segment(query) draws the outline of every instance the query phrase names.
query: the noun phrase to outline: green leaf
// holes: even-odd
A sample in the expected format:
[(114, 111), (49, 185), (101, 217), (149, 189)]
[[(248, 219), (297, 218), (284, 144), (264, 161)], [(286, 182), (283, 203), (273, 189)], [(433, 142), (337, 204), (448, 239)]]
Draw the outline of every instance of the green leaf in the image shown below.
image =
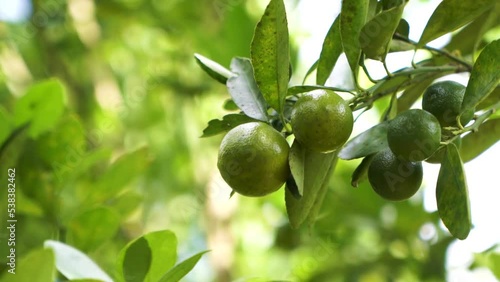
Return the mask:
[(236, 111), (240, 110), (233, 100), (232, 99), (228, 99), (224, 101), (223, 108), (228, 111)]
[(124, 281), (158, 281), (165, 271), (174, 266), (176, 261), (177, 253), (177, 240), (174, 233), (166, 230), (148, 233), (128, 243), (120, 252), (118, 256), (117, 265), (118, 273)]
[(295, 140), (290, 151), (293, 152), (295, 161), (290, 162), (292, 174), (294, 177), (298, 187), (303, 191), (303, 196), (297, 200), (287, 188), (285, 192), (285, 199), (287, 212), (291, 226), (296, 229), (306, 220), (310, 213), (325, 181), (330, 167), (335, 156), (335, 153), (331, 153), (325, 154), (312, 151), (305, 148)]
[[(455, 51), (459, 51), (462, 56), (472, 54), (474, 54), (479, 44), (482, 40), (483, 36), (490, 28), (494, 26), (500, 12), (500, 4), (497, 3), (493, 9), (488, 10), (468, 25), (458, 32), (453, 35), (449, 43), (445, 47), (446, 50)], [(464, 40), (465, 37), (468, 40)]]
[(500, 39), (497, 39), (486, 46), (481, 53), (474, 64), (464, 97), (462, 104), (462, 112), (474, 107), (487, 98), (490, 93), (496, 88), (500, 81), (500, 71), (497, 69), (500, 64)]
[(56, 278), (54, 254), (52, 250), (48, 249), (38, 249), (30, 251), (25, 257), (22, 257), (14, 267), (15, 274), (7, 272), (11, 267), (7, 265), (3, 265), (4, 272), (0, 280), (2, 282), (40, 282), (55, 281)]
[(293, 86), (288, 89), (288, 95), (295, 95), (301, 93), (303, 93), (319, 89), (329, 90), (333, 91), (344, 92), (349, 92), (348, 90), (335, 87), (324, 86), (320, 85), (300, 85), (296, 86)]
[(399, 110), (397, 106), (398, 104), (397, 93), (393, 93), (391, 97), (391, 98), (388, 109), (386, 111), (383, 116), (383, 120), (381, 121), (390, 120), (394, 118), (395, 118), (399, 111)]
[(144, 200), (142, 195), (137, 193), (133, 191), (127, 191), (119, 195), (115, 198), (110, 201), (109, 207), (118, 212), (120, 217), (122, 220), (129, 216), (129, 215), (141, 205), (143, 200)]
[(452, 142), (445, 147), (445, 155), (442, 161), (437, 183), (436, 192), (437, 205), (440, 218), (453, 236), (462, 240), (467, 238), (471, 228), (470, 205), (463, 165), (457, 148)]
[(353, 172), (351, 179), (351, 184), (354, 188), (359, 186), (359, 182), (365, 179), (368, 171), (368, 169), (375, 154), (370, 154), (364, 158), (358, 166)]
[(93, 197), (88, 198), (91, 200), (99, 199), (104, 200), (108, 199), (116, 195), (121, 191), (133, 180), (143, 172), (147, 167), (149, 163), (148, 150), (147, 148), (142, 148), (135, 151), (125, 154), (120, 157), (113, 163), (109, 167), (101, 177), (97, 181), (93, 190)]
[(400, 20), (396, 29), (395, 32), (396, 33), (403, 37), (408, 38), (409, 36), (410, 27), (408, 22), (404, 19), (400, 19)]
[(232, 73), (232, 72), (227, 69), (216, 62), (213, 61), (199, 54), (195, 53), (194, 56), (196, 61), (201, 68), (211, 77), (217, 81), (223, 84), (226, 84), (227, 79), (235, 74)]
[(191, 271), (204, 254), (208, 252), (209, 251), (204, 251), (197, 254), (196, 254), (180, 263), (163, 275), (159, 281), (162, 282), (175, 282), (179, 281), (187, 274)]
[(338, 59), (343, 51), (341, 34), (340, 33), (340, 16), (335, 19), (335, 20), (332, 24), (323, 42), (322, 48), (318, 62), (317, 68), (316, 79), (316, 83), (319, 85), (324, 85), (331, 73)]
[(35, 84), (28, 89), (24, 96), (23, 96), (15, 103), (14, 116), (15, 126), (17, 127), (30, 122), (28, 133), (31, 137), (37, 138), (42, 133), (52, 129), (57, 123), (64, 111), (65, 88), (59, 80), (55, 79), (49, 79)]
[(388, 51), (389, 44), (395, 31), (399, 24), (405, 6), (405, 2), (402, 4), (394, 7), (388, 10), (385, 10), (378, 14), (372, 19), (365, 24), (361, 30), (359, 38), (360, 45), (367, 58), (376, 59), (384, 59)]
[[(101, 281), (113, 281), (113, 279), (106, 274), (96, 263), (85, 254), (77, 249), (61, 242), (50, 240), (46, 240), (44, 243), (45, 248), (51, 249), (55, 255), (55, 265), (58, 271), (68, 279), (72, 280), (81, 279), (93, 279)], [(55, 281), (53, 280), (43, 280), (46, 281)]]
[(455, 30), (470, 22), (492, 7), (496, 0), (446, 0), (441, 2), (433, 13), (427, 24), (419, 41), (418, 45), (422, 46), (431, 41), (447, 33)]
[(492, 106), (500, 101), (500, 87), (497, 86), (492, 92), (490, 95), (489, 95), (482, 101), (476, 106), (476, 111), (485, 109), (491, 106)]
[(417, 83), (413, 84), (406, 88), (398, 99), (398, 105), (397, 103), (398, 112), (401, 112), (410, 109), (411, 107), (418, 99), (432, 82), (438, 77), (434, 76), (423, 80)]
[(296, 199), (300, 199), (302, 196), (302, 191), (299, 191), (297, 184), (294, 179), (293, 175), (289, 175), (289, 176), (286, 181), (286, 188)]
[(369, 0), (342, 0), (342, 3), (340, 17), (340, 30), (343, 48), (355, 79), (357, 80), (358, 65), (361, 54), (361, 49), (359, 39), (362, 27), (363, 27), (367, 19), (369, 4)]
[(380, 93), (388, 91), (394, 92), (403, 90), (404, 88), (404, 84), (411, 80), (410, 77), (406, 76), (397, 76), (395, 77), (391, 77), (380, 81), (369, 89), (370, 92), (372, 92), (374, 96), (379, 94)]
[(114, 237), (120, 225), (120, 218), (118, 214), (109, 208), (103, 207), (97, 207), (97, 208), (86, 211), (72, 218), (68, 224), (68, 234), (72, 245), (81, 250), (87, 252), (96, 248), (106, 241)]
[(487, 121), (480, 126), (478, 132), (472, 132), (466, 135), (462, 139), (462, 145), (460, 150), (460, 154), (464, 162), (467, 162), (475, 158), (481, 154), (500, 140), (500, 119), (493, 119)]
[(388, 122), (383, 122), (365, 131), (349, 141), (345, 145), (341, 150), (338, 155), (341, 159), (348, 160), (364, 157), (382, 150), (388, 147), (387, 138), (386, 138), (388, 126)]
[(267, 105), (255, 81), (254, 76), (253, 68), (250, 60), (246, 58), (234, 57), (231, 62), (231, 71), (236, 74), (227, 80), (227, 88), (235, 104), (248, 116), (252, 118), (266, 122), (268, 121), (267, 112)]
[(226, 132), (239, 125), (242, 124), (255, 121), (257, 121), (245, 115), (241, 114), (229, 114), (224, 116), (222, 120), (214, 119), (209, 121), (208, 125), (203, 131), (203, 135), (200, 137), (208, 137), (216, 135), (222, 133)]
[(0, 106), (0, 147), (10, 134), (11, 134), (12, 130), (11, 118), (8, 113), (5, 109), (4, 107)]
[(305, 84), (305, 82), (309, 75), (316, 70), (319, 62), (319, 59), (315, 61), (311, 66), (306, 73), (302, 82), (302, 84)]
[(254, 69), (255, 80), (268, 104), (277, 111), (280, 115), (283, 114), (285, 97), (286, 97), (290, 71), (289, 46), (289, 39), (285, 7), (282, 0), (271, 0), (266, 9), (264, 14), (256, 27), (253, 39), (251, 45), (251, 58)]

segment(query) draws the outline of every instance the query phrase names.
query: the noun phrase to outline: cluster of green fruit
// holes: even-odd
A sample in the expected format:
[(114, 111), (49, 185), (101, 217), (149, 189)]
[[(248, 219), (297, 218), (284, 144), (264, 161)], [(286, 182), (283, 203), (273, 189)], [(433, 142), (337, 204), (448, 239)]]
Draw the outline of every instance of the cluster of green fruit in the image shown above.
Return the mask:
[(452, 142), (459, 148), (461, 144), (461, 137), (453, 135), (452, 130), (469, 122), (474, 114), (473, 109), (460, 115), (461, 106), (465, 90), (464, 85), (451, 81), (442, 81), (429, 86), (423, 96), (422, 109), (412, 109), (402, 112), (389, 122), (387, 134), (387, 140), (389, 148), (374, 155), (368, 170), (368, 179), (374, 191), (382, 197), (389, 200), (398, 201), (407, 199), (415, 194), (421, 185), (423, 176), (422, 161), (426, 161), (430, 163), (440, 163), (444, 156), (444, 150), (440, 142)]
[[(267, 123), (261, 122), (249, 122), (237, 126), (229, 131), (223, 139), (220, 148), (218, 158), (218, 168), (223, 178), (234, 191), (242, 195), (255, 197), (263, 196), (278, 190), (290, 178), (289, 155), (289, 145), (284, 136)], [(315, 90), (304, 94), (296, 101), (292, 109), (289, 121), (296, 139), (301, 145), (308, 149), (316, 152), (327, 153), (339, 149), (350, 137), (353, 126), (353, 117), (351, 109), (346, 101), (333, 91)]]

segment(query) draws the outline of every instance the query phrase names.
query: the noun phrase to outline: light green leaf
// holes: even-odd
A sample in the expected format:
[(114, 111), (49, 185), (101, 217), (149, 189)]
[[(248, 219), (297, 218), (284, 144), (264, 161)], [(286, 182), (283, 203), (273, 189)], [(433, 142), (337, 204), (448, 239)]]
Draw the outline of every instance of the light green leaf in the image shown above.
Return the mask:
[(302, 84), (305, 84), (305, 82), (309, 75), (316, 70), (319, 62), (319, 59), (315, 61), (311, 66), (306, 73), (302, 82)]
[(500, 73), (499, 69), (500, 61), (500, 39), (497, 39), (486, 46), (481, 53), (475, 63), (465, 92), (462, 104), (462, 112), (474, 107), (487, 98), (490, 93), (496, 88), (500, 81)]
[(325, 154), (311, 151), (303, 147), (295, 140), (290, 151), (296, 156), (293, 157), (295, 161), (290, 162), (292, 172), (298, 187), (302, 187), (303, 195), (300, 199), (296, 199), (288, 189), (285, 192), (285, 197), (287, 212), (291, 226), (294, 228), (298, 228), (308, 217), (326, 179), (330, 167), (335, 156), (335, 153), (331, 153)]
[[(55, 255), (55, 265), (58, 271), (68, 279), (72, 280), (77, 279), (93, 279), (101, 281), (113, 281), (96, 263), (85, 254), (77, 249), (61, 242), (51, 240), (47, 240), (43, 243), (45, 247), (52, 250)], [(55, 281), (53, 280), (43, 280), (46, 281)]]
[(359, 41), (361, 30), (367, 19), (369, 4), (369, 0), (342, 0), (342, 4), (340, 16), (340, 30), (343, 48), (355, 79), (357, 78), (359, 60), (361, 55), (361, 49)]
[(144, 200), (142, 195), (136, 192), (132, 191), (127, 191), (122, 193), (115, 198), (109, 201), (109, 207), (110, 207), (118, 212), (120, 217), (122, 220), (129, 216), (129, 215), (141, 205), (143, 200)]
[(418, 45), (422, 46), (431, 41), (447, 33), (455, 30), (470, 22), (492, 7), (496, 0), (446, 0), (441, 2), (433, 13), (427, 24), (419, 41)]
[(452, 235), (457, 238), (462, 240), (468, 237), (471, 227), (470, 206), (467, 185), (463, 165), (457, 148), (452, 142), (445, 147), (446, 152), (441, 164), (437, 182), (436, 193), (438, 212), (441, 219)]
[(385, 59), (392, 37), (399, 23), (405, 6), (405, 2), (402, 4), (394, 7), (388, 10), (385, 10), (378, 14), (364, 25), (359, 36), (360, 45), (367, 58), (376, 59)]
[(268, 104), (280, 114), (283, 114), (285, 97), (286, 97), (290, 72), (289, 45), (289, 39), (285, 7), (282, 0), (271, 0), (266, 9), (264, 14), (256, 27), (253, 39), (251, 45), (251, 58), (254, 69), (255, 80)]
[(116, 195), (125, 188), (127, 184), (128, 184), (143, 172), (147, 167), (149, 163), (148, 150), (147, 148), (142, 148), (135, 151), (125, 154), (117, 159), (114, 163), (112, 163), (102, 176), (98, 179), (92, 192), (93, 192), (92, 197), (88, 198), (93, 201), (98, 200), (106, 200)]
[(481, 154), (500, 140), (500, 119), (493, 119), (487, 121), (480, 126), (478, 132), (472, 132), (466, 135), (462, 139), (462, 145), (460, 150), (460, 154), (464, 162), (468, 162)]
[(197, 254), (196, 254), (180, 263), (163, 275), (159, 281), (162, 282), (175, 282), (179, 281), (194, 268), (197, 263), (205, 253), (209, 252), (208, 251), (204, 251)]
[(266, 122), (268, 121), (267, 112), (267, 105), (255, 81), (253, 68), (250, 60), (246, 58), (236, 57), (231, 60), (231, 70), (235, 75), (229, 78), (227, 82), (227, 88), (235, 104), (248, 116), (252, 118)]
[(500, 88), (498, 85), (492, 92), (491, 94), (490, 94), (482, 101), (476, 106), (476, 111), (485, 109), (491, 106), (492, 106), (500, 101)]
[(323, 42), (321, 53), (318, 61), (316, 79), (316, 83), (319, 85), (324, 85), (331, 73), (338, 59), (343, 51), (341, 34), (340, 33), (340, 16), (338, 16), (332, 24)]
[(377, 124), (377, 125), (365, 131), (349, 141), (345, 145), (341, 150), (338, 155), (341, 159), (348, 160), (364, 157), (382, 150), (388, 147), (387, 137), (388, 122)]
[(203, 131), (203, 135), (200, 137), (208, 137), (216, 135), (222, 133), (226, 132), (239, 125), (250, 122), (257, 121), (257, 120), (251, 118), (245, 115), (241, 114), (229, 114), (224, 116), (222, 120), (214, 119), (209, 121), (208, 125)]
[(195, 59), (198, 64), (209, 76), (213, 78), (217, 81), (223, 84), (226, 84), (227, 79), (235, 74), (232, 73), (232, 72), (227, 69), (216, 62), (209, 59), (199, 54), (195, 53), (194, 55)]
[(14, 116), (15, 126), (17, 127), (30, 122), (28, 133), (30, 136), (36, 138), (42, 133), (51, 129), (55, 126), (62, 115), (64, 111), (65, 88), (59, 80), (55, 79), (50, 79), (38, 83), (30, 87), (24, 95), (15, 103)]
[(87, 252), (96, 248), (106, 241), (111, 239), (116, 233), (120, 225), (120, 218), (118, 214), (109, 208), (103, 207), (100, 207), (83, 212), (72, 218), (68, 224), (68, 236), (72, 245), (81, 250)]
[(130, 242), (121, 250), (118, 257), (117, 266), (118, 273), (124, 281), (140, 281), (153, 282), (158, 281), (167, 270), (175, 265), (177, 254), (177, 240), (174, 233), (166, 230), (149, 233)]
[(56, 275), (54, 254), (52, 250), (48, 249), (36, 249), (27, 254), (26, 256), (21, 258), (13, 268), (14, 274), (7, 272), (11, 267), (6, 264), (1, 267), (6, 268), (0, 280), (2, 282), (40, 282), (55, 281)]

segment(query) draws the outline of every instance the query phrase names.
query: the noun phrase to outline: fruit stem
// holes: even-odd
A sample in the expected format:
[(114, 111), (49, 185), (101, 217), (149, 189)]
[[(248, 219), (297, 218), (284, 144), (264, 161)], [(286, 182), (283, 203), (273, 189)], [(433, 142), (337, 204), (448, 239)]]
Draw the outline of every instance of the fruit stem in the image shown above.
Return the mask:
[(483, 122), (500, 108), (500, 101), (493, 105), (486, 111), (482, 114), (478, 116), (473, 124), (460, 130), (453, 132), (453, 134), (458, 135), (468, 131), (477, 132), (479, 127)]

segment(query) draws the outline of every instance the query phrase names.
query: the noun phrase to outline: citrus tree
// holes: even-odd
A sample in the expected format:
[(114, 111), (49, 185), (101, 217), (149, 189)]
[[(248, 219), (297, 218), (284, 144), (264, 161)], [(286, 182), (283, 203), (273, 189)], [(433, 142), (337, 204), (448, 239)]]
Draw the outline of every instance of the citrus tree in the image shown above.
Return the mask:
[[(327, 185), (338, 158), (348, 160), (363, 158), (362, 163), (352, 172), (352, 185), (357, 186), (366, 176), (375, 192), (385, 199), (395, 201), (406, 200), (416, 193), (421, 185), (423, 176), (422, 161), (441, 164), (436, 187), (436, 200), (440, 218), (453, 236), (459, 239), (466, 239), (471, 229), (470, 206), (463, 163), (479, 155), (498, 140), (499, 119), (496, 111), (500, 107), (499, 90), (500, 73), (497, 66), (500, 62), (500, 39), (485, 41), (481, 36), (494, 26), (494, 21), (484, 20), (485, 16), (496, 13), (498, 5), (493, 1), (444, 1), (438, 6), (429, 20), (418, 42), (410, 40), (408, 36), (410, 25), (401, 17), (407, 1), (372, 1), (364, 0), (342, 1), (341, 12), (333, 22), (324, 40), (318, 59), (304, 76), (304, 83), (308, 76), (316, 71), (316, 84), (289, 85), (291, 75), (288, 26), (285, 6), (282, 0), (271, 0), (255, 29), (252, 42), (250, 58), (234, 57), (229, 69), (197, 53), (194, 57), (205, 72), (219, 82), (225, 84), (231, 99), (225, 103), (240, 111), (209, 122), (202, 136), (209, 136), (229, 131), (221, 144), (219, 159), (219, 171), (234, 192), (247, 196), (261, 196), (275, 191), (277, 187), (286, 183), (285, 200), (289, 221), (292, 227), (297, 228), (306, 222), (313, 224), (327, 192)], [(390, 52), (428, 50), (430, 57), (422, 61), (413, 60), (411, 66), (390, 73), (386, 65), (386, 58)], [(353, 88), (345, 89), (325, 85), (341, 54), (345, 54), (355, 83)], [(375, 106), (385, 108), (379, 123), (348, 141), (353, 127), (353, 113), (358, 117)], [(377, 60), (385, 67), (386, 77), (374, 80), (365, 64), (366, 60)], [(453, 35), (451, 41), (443, 50), (426, 46), (429, 42), (443, 35), (464, 27)], [(437, 79), (453, 73), (471, 73), (467, 86), (451, 81), (433, 82)], [(459, 40), (473, 33), (481, 33), (465, 44)], [(414, 108), (414, 104), (423, 95), (422, 109)], [(283, 148), (284, 137), (291, 142), (290, 150)], [(283, 158), (288, 159), (289, 173), (283, 166)], [(250, 128), (266, 128), (265, 134)], [(368, 87), (362, 80), (363, 75), (369, 79)], [(273, 142), (263, 142), (273, 135)], [(343, 98), (336, 93), (344, 93)]]

